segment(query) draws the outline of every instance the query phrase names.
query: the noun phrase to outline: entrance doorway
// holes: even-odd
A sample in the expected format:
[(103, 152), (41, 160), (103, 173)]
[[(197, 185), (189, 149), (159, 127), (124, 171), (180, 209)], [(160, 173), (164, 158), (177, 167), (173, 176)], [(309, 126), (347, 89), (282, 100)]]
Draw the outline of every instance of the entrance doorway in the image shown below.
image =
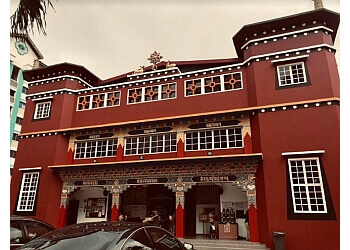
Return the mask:
[(70, 199), (69, 202), (67, 216), (67, 220), (66, 224), (67, 226), (70, 225), (75, 224), (77, 223), (77, 219), (79, 207), (79, 200), (74, 199)]
[(121, 208), (121, 213), (128, 216), (128, 221), (133, 221), (140, 222), (147, 217), (151, 216), (153, 210), (157, 210), (159, 217), (159, 226), (168, 229), (169, 225), (169, 215), (174, 215), (175, 211), (175, 194), (170, 190), (162, 185), (158, 185), (154, 185), (136, 186), (132, 186), (122, 193)]

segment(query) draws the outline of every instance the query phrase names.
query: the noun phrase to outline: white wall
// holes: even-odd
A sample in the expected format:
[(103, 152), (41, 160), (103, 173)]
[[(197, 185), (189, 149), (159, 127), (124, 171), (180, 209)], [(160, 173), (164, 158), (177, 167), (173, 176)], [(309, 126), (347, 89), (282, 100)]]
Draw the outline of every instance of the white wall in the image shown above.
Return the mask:
[(223, 194), (221, 196), (220, 194), (221, 208), (222, 210), (222, 202), (227, 201), (247, 201), (247, 199), (246, 192), (241, 189), (239, 189), (235, 186), (234, 186), (230, 183), (222, 183), (221, 186), (223, 190)]
[(33, 60), (38, 58), (34, 52), (29, 44), (27, 42), (28, 53), (23, 55), (20, 55), (17, 51), (16, 47), (15, 46), (16, 39), (11, 37), (10, 38), (10, 50), (11, 60), (15, 61), (13, 63), (20, 68), (25, 70), (29, 70), (32, 69), (33, 63), (35, 61)]
[[(110, 206), (110, 202), (108, 198), (108, 196), (104, 196), (103, 194), (103, 190), (105, 190), (101, 187), (82, 187), (81, 189), (70, 195), (70, 198), (74, 198), (78, 200), (79, 200), (79, 207), (77, 219), (77, 223), (86, 222), (102, 221), (107, 219), (107, 212)], [(104, 218), (85, 218), (85, 212), (84, 208), (87, 204), (87, 199), (90, 198), (107, 198), (107, 205), (106, 209), (105, 216)]]

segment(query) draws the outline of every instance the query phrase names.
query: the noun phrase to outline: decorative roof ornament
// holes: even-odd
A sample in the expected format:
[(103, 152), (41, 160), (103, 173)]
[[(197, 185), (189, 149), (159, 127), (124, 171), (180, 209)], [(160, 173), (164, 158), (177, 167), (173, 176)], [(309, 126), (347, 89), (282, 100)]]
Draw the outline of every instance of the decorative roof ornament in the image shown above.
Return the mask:
[(324, 8), (322, 0), (311, 0), (314, 1), (314, 6), (315, 10)]
[(157, 63), (161, 62), (159, 61), (164, 57), (159, 54), (161, 53), (157, 53), (155, 50), (153, 53), (153, 55), (152, 53), (148, 59), (153, 65), (152, 68), (152, 70), (156, 70), (157, 68)]

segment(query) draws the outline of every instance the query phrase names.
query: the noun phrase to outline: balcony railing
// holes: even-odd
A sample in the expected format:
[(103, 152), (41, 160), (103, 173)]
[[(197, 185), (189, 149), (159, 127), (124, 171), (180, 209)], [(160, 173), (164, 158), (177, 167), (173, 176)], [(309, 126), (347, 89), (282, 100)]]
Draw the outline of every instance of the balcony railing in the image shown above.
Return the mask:
[(11, 79), (10, 81), (10, 85), (16, 88), (17, 88), (18, 84), (17, 82)]
[(10, 96), (10, 103), (14, 103), (14, 99), (16, 99), (14, 97)]

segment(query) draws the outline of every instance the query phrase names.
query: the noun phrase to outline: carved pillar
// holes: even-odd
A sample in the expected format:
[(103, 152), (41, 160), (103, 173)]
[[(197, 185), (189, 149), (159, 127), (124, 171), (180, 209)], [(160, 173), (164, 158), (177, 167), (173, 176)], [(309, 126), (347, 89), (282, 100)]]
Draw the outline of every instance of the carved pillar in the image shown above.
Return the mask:
[(185, 222), (184, 220), (185, 212), (184, 208), (185, 202), (185, 192), (194, 185), (196, 184), (190, 181), (190, 179), (186, 180), (185, 178), (185, 180), (181, 177), (180, 177), (175, 180), (176, 182), (167, 183), (166, 186), (174, 192), (175, 192), (176, 200), (176, 205), (175, 203), (176, 211), (176, 216), (175, 220), (176, 224), (176, 237), (183, 238), (185, 234), (185, 230), (184, 226)]
[(255, 175), (253, 174), (241, 174), (243, 175), (239, 175), (237, 179), (234, 183), (238, 185), (238, 187), (242, 188), (243, 191), (246, 191), (248, 202), (248, 206), (249, 210), (248, 211), (249, 221), (250, 241), (253, 242), (259, 242), (259, 235), (258, 226), (257, 213), (256, 196)]
[(178, 191), (174, 194), (176, 194), (176, 237), (183, 238), (184, 236), (184, 223), (185, 225), (184, 216), (184, 209), (185, 197), (185, 193), (183, 192), (178, 192)]
[(66, 225), (67, 213), (69, 203), (69, 199), (68, 195), (72, 192), (74, 191), (75, 187), (73, 184), (66, 182), (64, 182), (63, 185), (61, 195), (61, 200), (60, 205), (58, 222), (57, 227), (58, 228), (64, 227)]
[(121, 198), (120, 196), (122, 193), (124, 191), (130, 186), (126, 184), (120, 184), (118, 180), (117, 179), (114, 183), (114, 185), (111, 185), (105, 186), (106, 190), (112, 193), (111, 212), (111, 221), (117, 221), (120, 214)]
[(112, 204), (111, 217), (111, 221), (117, 221), (120, 211), (120, 193), (117, 193), (113, 192), (112, 195)]

